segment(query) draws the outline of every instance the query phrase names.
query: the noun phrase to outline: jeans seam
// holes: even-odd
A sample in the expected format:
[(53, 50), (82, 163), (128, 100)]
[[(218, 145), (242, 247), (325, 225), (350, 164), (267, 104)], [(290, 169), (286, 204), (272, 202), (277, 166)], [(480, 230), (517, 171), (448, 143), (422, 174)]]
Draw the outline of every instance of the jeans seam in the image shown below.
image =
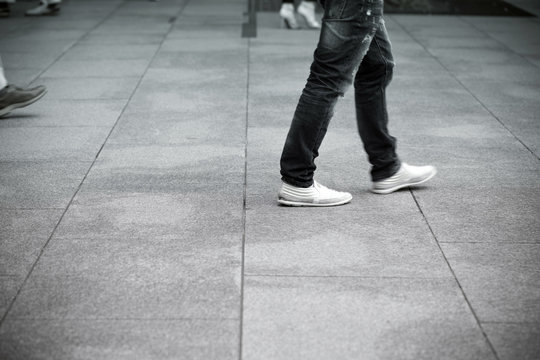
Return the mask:
[(343, 3), (343, 4), (340, 10), (338, 18), (342, 18), (343, 16), (344, 11), (346, 6), (347, 6), (348, 0), (344, 0)]
[[(314, 142), (310, 147), (312, 156), (315, 149), (315, 147), (319, 142), (319, 138), (321, 135), (321, 133), (325, 124), (322, 121), (320, 125), (314, 140)], [(328, 118), (328, 111), (330, 110), (327, 110), (324, 115), (325, 115), (325, 119)], [(328, 120), (326, 123), (327, 125), (325, 126), (328, 126), (329, 122)], [(312, 159), (312, 162), (314, 162), (314, 159)]]

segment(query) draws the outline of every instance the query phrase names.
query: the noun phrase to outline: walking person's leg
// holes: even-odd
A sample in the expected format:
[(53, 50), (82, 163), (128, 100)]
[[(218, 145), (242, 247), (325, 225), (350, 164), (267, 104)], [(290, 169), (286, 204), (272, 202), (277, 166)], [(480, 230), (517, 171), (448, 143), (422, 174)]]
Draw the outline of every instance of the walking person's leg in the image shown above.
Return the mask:
[(392, 80), (393, 75), (394, 61), (387, 32), (383, 21), (381, 19), (368, 51), (361, 64), (354, 79), (356, 114), (359, 133), (369, 160), (372, 165), (371, 174), (372, 180), (376, 181), (394, 175), (400, 167), (400, 161), (396, 153), (396, 139), (389, 134), (388, 127), (388, 117), (386, 99), (386, 88)]
[(412, 166), (405, 163), (401, 163), (396, 153), (396, 139), (389, 134), (388, 127), (388, 118), (386, 102), (386, 88), (392, 80), (394, 64), (390, 43), (384, 22), (382, 19), (369, 49), (356, 74), (354, 83), (355, 89), (355, 98), (358, 128), (362, 140), (369, 160), (372, 165), (371, 174), (373, 184), (371, 190), (376, 193), (387, 194), (402, 188), (423, 183), (433, 177), (436, 173), (436, 169), (431, 166)]
[(338, 205), (349, 202), (352, 197), (349, 193), (338, 192), (322, 188), (312, 180), (316, 167), (314, 162), (332, 116), (337, 100), (353, 82), (353, 75), (369, 48), (374, 35), (377, 30), (376, 20), (382, 18), (382, 1), (380, 1), (380, 16), (372, 6), (365, 6), (370, 0), (327, 0), (324, 5), (325, 10), (319, 43), (315, 51), (309, 77), (298, 104), (287, 136), (280, 163), (283, 185), (279, 193), (279, 202), (286, 205), (315, 206), (325, 206)]
[[(388, 119), (386, 110), (385, 89), (391, 79), (393, 64), (390, 47), (383, 19), (383, 0), (324, 0), (325, 13), (319, 43), (315, 52), (309, 78), (298, 103), (285, 144), (280, 163), (283, 183), (279, 193), (278, 202), (286, 205), (309, 206), (327, 206), (345, 204), (353, 197), (347, 193), (333, 191), (320, 186), (312, 180), (316, 167), (314, 162), (330, 121), (338, 97), (343, 95), (352, 82), (355, 70), (360, 67), (358, 74), (355, 78), (355, 94), (359, 131), (372, 165), (373, 193), (388, 193), (404, 187), (421, 183), (431, 178), (436, 172), (433, 167), (413, 167), (400, 163), (395, 150), (395, 139), (389, 135), (387, 127)], [(367, 53), (366, 63), (360, 65)]]

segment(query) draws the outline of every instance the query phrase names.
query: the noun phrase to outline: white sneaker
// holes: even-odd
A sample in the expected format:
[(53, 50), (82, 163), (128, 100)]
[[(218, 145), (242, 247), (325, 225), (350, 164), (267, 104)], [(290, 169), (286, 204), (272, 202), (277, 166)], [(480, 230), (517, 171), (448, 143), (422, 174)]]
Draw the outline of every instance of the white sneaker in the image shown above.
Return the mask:
[(328, 188), (316, 182), (312, 186), (307, 188), (297, 187), (284, 183), (283, 183), (278, 195), (278, 203), (283, 205), (292, 206), (303, 206), (322, 207), (342, 205), (352, 201), (352, 194), (345, 192), (339, 192)]
[(34, 16), (53, 15), (57, 15), (60, 10), (59, 4), (57, 3), (47, 4), (49, 3), (41, 1), (39, 6), (36, 7), (27, 11), (26, 11), (25, 15), (28, 16)]
[(281, 17), (282, 18), (286, 28), (291, 29), (299, 29), (299, 26), (296, 19), (295, 14), (294, 5), (289, 3), (284, 3), (281, 7), (279, 13)]
[(421, 184), (429, 180), (436, 175), (437, 172), (435, 167), (431, 166), (413, 166), (403, 163), (397, 173), (390, 177), (382, 180), (373, 182), (372, 185), (371, 191), (378, 194), (388, 194), (402, 188)]
[(319, 29), (321, 28), (321, 24), (320, 23), (317, 19), (315, 15), (315, 4), (314, 2), (310, 2), (302, 1), (297, 10), (298, 13), (303, 16), (308, 26), (309, 27), (315, 29)]

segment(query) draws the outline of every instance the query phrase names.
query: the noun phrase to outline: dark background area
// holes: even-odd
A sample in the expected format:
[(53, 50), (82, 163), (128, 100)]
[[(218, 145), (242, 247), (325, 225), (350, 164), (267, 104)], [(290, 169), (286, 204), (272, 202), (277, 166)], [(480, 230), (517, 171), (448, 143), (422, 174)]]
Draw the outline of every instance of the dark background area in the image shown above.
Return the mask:
[[(430, 14), (469, 15), (496, 16), (535, 16), (523, 10), (504, 1), (494, 0), (385, 0), (385, 9), (386, 13), (419, 14)], [(259, 11), (277, 11), (281, 4), (281, 0), (258, 0), (257, 7)], [(295, 0), (298, 4), (300, 0)]]

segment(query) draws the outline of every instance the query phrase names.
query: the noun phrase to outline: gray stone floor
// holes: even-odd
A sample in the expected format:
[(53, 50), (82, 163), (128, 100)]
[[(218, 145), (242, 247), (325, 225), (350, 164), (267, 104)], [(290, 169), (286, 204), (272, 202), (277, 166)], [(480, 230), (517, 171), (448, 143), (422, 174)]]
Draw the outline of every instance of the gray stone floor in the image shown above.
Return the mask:
[[(0, 20), (0, 50), (9, 80), (19, 85), (45, 84), (50, 91), (40, 102), (0, 119), (0, 359), (466, 359), (532, 360), (540, 358), (540, 119), (540, 21), (536, 18), (420, 16), (387, 16), (398, 66), (389, 93), (390, 130), (399, 138), (400, 157), (411, 163), (433, 163), (440, 173), (428, 186), (380, 197), (369, 193), (368, 165), (356, 132), (351, 91), (339, 104), (319, 159), (318, 181), (354, 193), (351, 205), (327, 209), (282, 208), (276, 205), (279, 155), (294, 108), (304, 83), (318, 32), (281, 30), (275, 13), (259, 13), (258, 38), (241, 39), (245, 0), (162, 0), (158, 2), (115, 0), (67, 0), (58, 17), (26, 18), (22, 15), (32, 2), (17, 2), (12, 18)], [(539, 14), (535, 1), (520, 0), (515, 3)]]

